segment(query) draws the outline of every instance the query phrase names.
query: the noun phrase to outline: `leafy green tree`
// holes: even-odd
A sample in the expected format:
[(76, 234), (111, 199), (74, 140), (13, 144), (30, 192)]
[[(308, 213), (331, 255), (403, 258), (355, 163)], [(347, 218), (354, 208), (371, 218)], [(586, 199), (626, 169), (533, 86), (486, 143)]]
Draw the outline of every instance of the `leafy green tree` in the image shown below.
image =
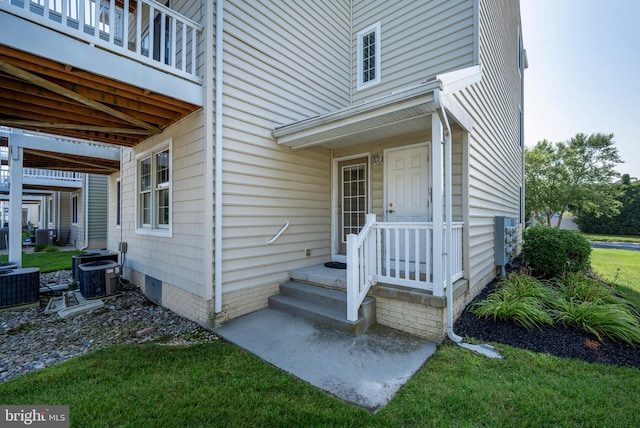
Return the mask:
[(597, 133), (589, 136), (579, 133), (567, 142), (551, 143), (546, 140), (539, 142), (532, 149), (525, 148), (525, 207), (527, 212), (532, 214), (538, 222), (550, 226), (552, 215), (559, 214), (556, 226), (560, 226), (563, 214), (570, 211), (576, 219), (583, 213), (610, 217), (618, 214), (621, 204), (618, 199), (620, 190), (610, 184), (620, 175), (613, 168), (622, 161), (614, 144), (613, 135)]
[(601, 216), (597, 216), (593, 213), (586, 213), (584, 211), (576, 221), (581, 231), (588, 233), (601, 233), (615, 235), (636, 235), (640, 234), (640, 181), (633, 179), (627, 174), (623, 174), (621, 181), (611, 185), (617, 188), (620, 194), (618, 199), (621, 205), (619, 214), (611, 217)]

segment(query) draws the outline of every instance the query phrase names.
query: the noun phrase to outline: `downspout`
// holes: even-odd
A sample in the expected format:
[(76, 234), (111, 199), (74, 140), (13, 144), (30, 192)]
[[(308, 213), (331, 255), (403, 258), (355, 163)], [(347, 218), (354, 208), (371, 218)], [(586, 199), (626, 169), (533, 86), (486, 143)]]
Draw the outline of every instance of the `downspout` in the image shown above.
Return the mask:
[(56, 200), (56, 205), (55, 209), (56, 211), (55, 215), (56, 219), (56, 228), (58, 236), (58, 240), (61, 241), (62, 238), (61, 235), (62, 234), (61, 227), (60, 212), (61, 214), (60, 202), (61, 192), (57, 190), (55, 202)]
[(84, 217), (83, 221), (84, 229), (84, 246), (79, 250), (81, 251), (85, 250), (89, 245), (89, 224), (88, 219), (89, 207), (89, 174), (85, 174), (85, 184), (83, 189), (84, 197)]
[(445, 166), (445, 234), (444, 238), (445, 244), (445, 257), (446, 307), (447, 333), (450, 339), (456, 343), (460, 343), (463, 339), (455, 333), (453, 327), (453, 294), (451, 252), (452, 238), (452, 186), (451, 182), (452, 178), (451, 167), (452, 163), (451, 156), (451, 127), (441, 101), (438, 113), (444, 126), (444, 137), (443, 141), (445, 152), (444, 156)]
[[(216, 314), (222, 312), (222, 206), (223, 202), (222, 193), (222, 149), (223, 85), (223, 22), (224, 0), (216, 0), (215, 65), (215, 97), (214, 112), (215, 116), (214, 143), (214, 154), (215, 158), (214, 173), (214, 246), (213, 250), (214, 258), (214, 310)], [(207, 91), (209, 97), (211, 90)], [(207, 61), (211, 59), (209, 54)], [(208, 184), (212, 181), (208, 179)]]
[(443, 143), (445, 147), (444, 161), (445, 177), (445, 268), (444, 274), (445, 278), (447, 335), (455, 344), (491, 358), (502, 358), (492, 345), (484, 344), (470, 344), (463, 342), (462, 337), (456, 334), (454, 330), (453, 311), (454, 305), (452, 275), (451, 249), (452, 243), (452, 161), (451, 138), (451, 129), (440, 92), (436, 89), (435, 93), (438, 106), (438, 114), (444, 126), (444, 136)]

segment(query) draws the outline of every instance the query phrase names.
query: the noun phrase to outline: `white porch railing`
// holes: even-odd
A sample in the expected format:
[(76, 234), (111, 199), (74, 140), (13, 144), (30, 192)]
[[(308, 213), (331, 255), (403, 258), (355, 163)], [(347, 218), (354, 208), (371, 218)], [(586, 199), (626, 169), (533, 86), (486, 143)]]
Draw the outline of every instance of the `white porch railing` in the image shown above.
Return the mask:
[[(358, 318), (358, 310), (371, 286), (379, 282), (396, 285), (433, 291), (443, 290), (445, 287), (433, 287), (433, 223), (427, 222), (408, 223), (392, 222), (376, 222), (375, 214), (368, 214), (366, 223), (359, 235), (347, 235), (347, 319), (355, 322)], [(453, 281), (463, 277), (462, 244), (463, 223), (455, 222), (452, 226), (452, 235), (451, 254)]]
[(196, 75), (197, 35), (203, 29), (200, 25), (153, 0), (101, 0), (96, 8), (96, 0), (0, 0), (0, 9), (75, 38), (165, 71), (199, 83), (201, 79)]

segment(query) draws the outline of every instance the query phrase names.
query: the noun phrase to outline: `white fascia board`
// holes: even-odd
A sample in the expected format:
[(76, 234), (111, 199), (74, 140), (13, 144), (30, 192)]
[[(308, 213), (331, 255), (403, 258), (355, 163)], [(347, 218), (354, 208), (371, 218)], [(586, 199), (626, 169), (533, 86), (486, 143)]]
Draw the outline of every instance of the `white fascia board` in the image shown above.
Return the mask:
[(77, 40), (37, 24), (25, 20), (0, 10), (0, 44), (7, 46), (99, 75), (199, 106), (203, 106), (203, 91), (201, 85), (153, 68), (123, 56), (118, 55)]
[(445, 108), (448, 113), (454, 120), (457, 123), (467, 132), (471, 133), (474, 125), (474, 120), (453, 96), (446, 94), (441, 94), (440, 102)]
[(439, 80), (442, 84), (442, 89), (444, 94), (452, 94), (471, 85), (480, 81), (482, 77), (482, 65), (476, 65), (469, 67), (442, 74), (436, 76), (436, 80)]
[(95, 145), (89, 142), (72, 142), (53, 139), (42, 138), (19, 134), (10, 134), (9, 141), (9, 145), (28, 149), (52, 152), (64, 154), (118, 161), (120, 160), (120, 148)]
[[(365, 119), (367, 115), (378, 115), (387, 113), (396, 109), (398, 105), (405, 106), (408, 101), (415, 100), (419, 103), (425, 101), (433, 101), (433, 90), (440, 89), (440, 81), (432, 81), (416, 86), (378, 98), (368, 102), (348, 107), (332, 112), (306, 119), (293, 123), (276, 127), (271, 134), (278, 140), (278, 144), (285, 144), (290, 140), (299, 139), (301, 135), (320, 132), (324, 129), (328, 129), (333, 128), (337, 124), (351, 121), (357, 118)], [(428, 100), (423, 99), (428, 96), (430, 96)]]

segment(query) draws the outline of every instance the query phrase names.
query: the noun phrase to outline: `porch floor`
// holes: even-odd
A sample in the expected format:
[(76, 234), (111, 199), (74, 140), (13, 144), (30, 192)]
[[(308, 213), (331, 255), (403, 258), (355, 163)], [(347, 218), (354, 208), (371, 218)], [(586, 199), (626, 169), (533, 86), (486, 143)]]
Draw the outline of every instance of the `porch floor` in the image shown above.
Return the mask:
[(235, 319), (214, 328), (214, 332), (229, 341), (253, 353), (264, 360), (301, 379), (342, 399), (373, 411), (385, 405), (436, 350), (436, 343), (380, 325), (374, 326), (358, 337), (319, 326), (275, 309), (267, 308)]
[(335, 269), (326, 267), (322, 264), (294, 270), (290, 272), (291, 279), (302, 282), (312, 283), (346, 290), (347, 280), (347, 269)]

